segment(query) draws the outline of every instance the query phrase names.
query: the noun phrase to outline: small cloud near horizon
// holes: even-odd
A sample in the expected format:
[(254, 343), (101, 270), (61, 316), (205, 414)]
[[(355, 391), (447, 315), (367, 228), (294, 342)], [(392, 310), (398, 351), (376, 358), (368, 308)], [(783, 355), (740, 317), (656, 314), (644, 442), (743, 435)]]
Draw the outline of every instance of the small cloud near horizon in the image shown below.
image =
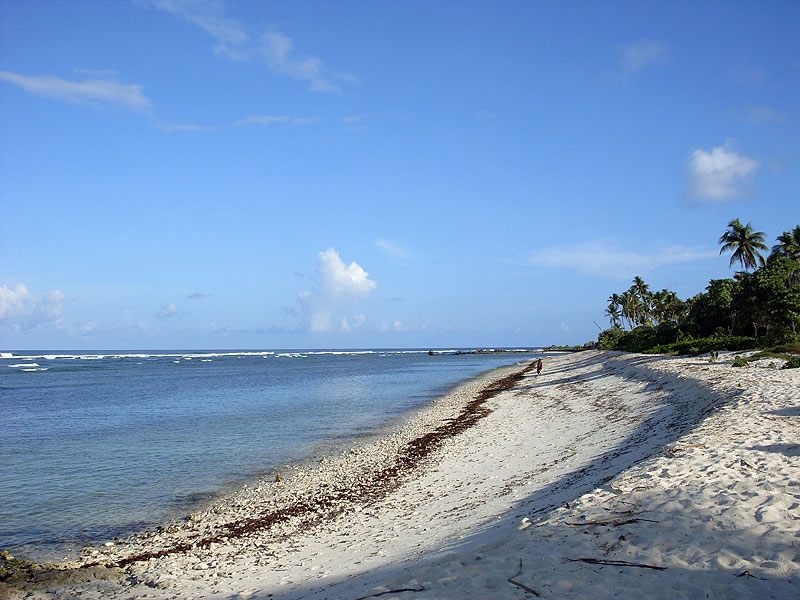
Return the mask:
[(6, 285), (0, 285), (0, 324), (7, 325), (17, 331), (27, 331), (47, 323), (59, 323), (63, 316), (63, 304), (66, 299), (66, 294), (60, 290), (56, 289), (50, 290), (40, 300), (31, 294), (26, 285), (18, 283), (12, 289)]
[(350, 316), (347, 314), (355, 305), (364, 300), (377, 288), (377, 282), (369, 279), (369, 275), (356, 261), (346, 265), (333, 247), (318, 253), (315, 286), (311, 291), (301, 291), (298, 295), (298, 300), (309, 321), (309, 328), (312, 333), (324, 333), (333, 331), (348, 332), (363, 325), (367, 318), (363, 315)]
[(399, 320), (395, 320), (390, 322), (382, 322), (378, 329), (379, 333), (388, 334), (411, 333), (417, 333), (427, 330), (427, 325), (421, 321), (411, 323)]
[(171, 302), (165, 305), (159, 312), (158, 317), (162, 319), (167, 319), (176, 316), (179, 312), (177, 307), (175, 303)]

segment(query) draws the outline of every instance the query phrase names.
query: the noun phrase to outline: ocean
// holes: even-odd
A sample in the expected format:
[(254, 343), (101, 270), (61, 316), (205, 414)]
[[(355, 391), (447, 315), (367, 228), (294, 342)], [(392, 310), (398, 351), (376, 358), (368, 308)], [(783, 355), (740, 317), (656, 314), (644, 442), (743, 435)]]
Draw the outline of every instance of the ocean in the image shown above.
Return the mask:
[(34, 560), (61, 560), (85, 546), (97, 544), (180, 517), (247, 483), (290, 464), (334, 452), (357, 439), (381, 433), (405, 413), (418, 409), (462, 382), (485, 371), (531, 358), (534, 354), (474, 353), (440, 350), (430, 357), (427, 350), (378, 350), (79, 352), (2, 352), (0, 360), (0, 549)]

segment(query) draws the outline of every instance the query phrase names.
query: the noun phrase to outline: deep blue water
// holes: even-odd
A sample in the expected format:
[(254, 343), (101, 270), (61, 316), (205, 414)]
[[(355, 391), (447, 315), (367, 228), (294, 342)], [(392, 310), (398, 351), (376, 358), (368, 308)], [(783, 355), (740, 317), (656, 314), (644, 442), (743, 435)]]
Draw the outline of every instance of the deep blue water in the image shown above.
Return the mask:
[(396, 416), (422, 406), (458, 383), (487, 370), (524, 360), (531, 355), (438, 353), (432, 357), (425, 351), (376, 350), (370, 351), (181, 352), (57, 353), (29, 352), (0, 353), (0, 548), (41, 561), (63, 557), (68, 547), (75, 550), (184, 514), (205, 501), (281, 466), (316, 455), (354, 438), (378, 432)]

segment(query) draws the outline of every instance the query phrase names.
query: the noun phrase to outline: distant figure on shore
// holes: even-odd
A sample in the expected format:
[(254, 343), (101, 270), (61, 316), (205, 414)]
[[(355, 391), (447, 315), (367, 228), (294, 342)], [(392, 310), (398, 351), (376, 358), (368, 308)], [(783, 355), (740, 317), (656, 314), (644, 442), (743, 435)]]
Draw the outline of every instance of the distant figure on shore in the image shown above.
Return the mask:
[(541, 358), (537, 360), (536, 367), (537, 375), (538, 377), (541, 373), (543, 363)]

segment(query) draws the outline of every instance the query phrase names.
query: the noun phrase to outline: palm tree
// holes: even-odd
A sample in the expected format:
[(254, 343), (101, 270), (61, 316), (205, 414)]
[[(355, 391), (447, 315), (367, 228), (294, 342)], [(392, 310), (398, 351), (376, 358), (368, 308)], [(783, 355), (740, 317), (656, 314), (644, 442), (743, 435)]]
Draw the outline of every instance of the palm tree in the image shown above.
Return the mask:
[(608, 307), (605, 313), (605, 315), (609, 317), (612, 327), (617, 327), (620, 323), (621, 318), (621, 314), (619, 306), (617, 303), (609, 303)]
[(637, 275), (633, 279), (633, 283), (632, 288), (638, 296), (642, 299), (646, 297), (649, 292), (649, 285), (645, 283), (641, 277)]
[(638, 295), (631, 289), (623, 293), (621, 297), (623, 302), (622, 307), (623, 315), (628, 321), (631, 329), (643, 323), (645, 319), (643, 318), (644, 312), (644, 307)]
[(783, 256), (795, 260), (800, 260), (800, 224), (790, 232), (784, 232), (776, 238), (779, 243), (773, 246), (771, 256)]
[(636, 319), (637, 298), (629, 291), (627, 291), (622, 293), (619, 297), (622, 318), (626, 320), (630, 329), (633, 329), (633, 324), (635, 323)]
[(686, 310), (686, 303), (682, 301), (674, 291), (667, 291), (667, 293), (664, 301), (665, 309), (665, 319), (672, 321), (677, 323), (682, 317)]
[(622, 310), (622, 300), (621, 296), (614, 292), (608, 299), (608, 308), (605, 314), (610, 318), (613, 327), (620, 324), (622, 315), (621, 308)]
[(737, 217), (728, 224), (728, 230), (720, 237), (719, 242), (722, 246), (720, 252), (733, 251), (729, 266), (733, 266), (734, 262), (739, 261), (745, 270), (754, 269), (759, 265), (764, 266), (764, 260), (758, 250), (769, 250), (764, 243), (764, 232), (754, 232), (750, 222), (745, 227)]
[(651, 311), (652, 295), (649, 290), (649, 287), (640, 276), (635, 276), (633, 280), (633, 284), (629, 290), (632, 295), (638, 299), (636, 310), (637, 324), (644, 324), (651, 319)]
[(670, 294), (675, 294), (665, 289), (651, 293), (651, 317), (657, 324), (665, 321), (669, 319), (669, 305)]

